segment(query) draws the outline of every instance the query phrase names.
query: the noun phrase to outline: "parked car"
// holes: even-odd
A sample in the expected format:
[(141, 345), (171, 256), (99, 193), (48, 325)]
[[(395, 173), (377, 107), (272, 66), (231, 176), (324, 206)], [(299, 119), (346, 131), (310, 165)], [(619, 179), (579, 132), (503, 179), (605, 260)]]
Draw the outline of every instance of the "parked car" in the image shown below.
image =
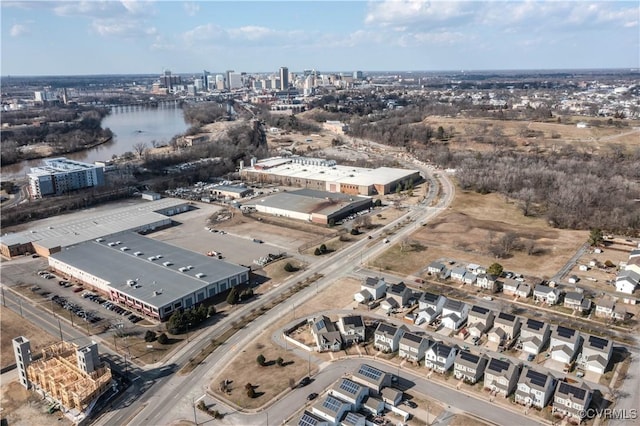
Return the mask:
[(306, 386), (311, 383), (311, 379), (307, 376), (308, 377), (304, 377), (300, 382), (299, 386), (302, 387)]
[(307, 400), (310, 401), (315, 399), (318, 395), (318, 394), (314, 392), (315, 393), (311, 393), (307, 396)]

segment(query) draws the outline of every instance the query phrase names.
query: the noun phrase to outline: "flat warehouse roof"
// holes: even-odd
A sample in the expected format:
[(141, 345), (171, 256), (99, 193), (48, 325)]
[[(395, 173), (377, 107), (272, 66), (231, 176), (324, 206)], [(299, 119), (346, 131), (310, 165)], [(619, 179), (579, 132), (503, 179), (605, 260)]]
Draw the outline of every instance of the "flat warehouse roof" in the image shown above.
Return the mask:
[(96, 238), (102, 236), (125, 231), (166, 220), (167, 216), (156, 212), (160, 210), (164, 210), (187, 204), (184, 200), (172, 198), (159, 199), (161, 200), (143, 202), (130, 206), (114, 209), (92, 216), (83, 211), (68, 215), (71, 220), (57, 225), (37, 227), (32, 228), (26, 231), (4, 235), (0, 239), (0, 243), (9, 246), (34, 242), (43, 247), (49, 247), (65, 246)]
[(310, 214), (315, 213), (328, 215), (341, 210), (347, 206), (370, 200), (369, 198), (354, 196), (338, 193), (308, 190), (302, 190), (290, 192), (282, 192), (257, 200), (256, 205)]
[[(160, 307), (174, 302), (213, 283), (231, 278), (248, 271), (248, 268), (186, 250), (178, 247), (133, 233), (123, 233), (107, 237), (101, 242), (89, 241), (66, 248), (49, 257), (84, 271), (109, 282), (110, 287), (152, 306)], [(137, 281), (135, 286), (127, 285), (128, 280)], [(181, 273), (180, 268), (190, 267), (192, 268)], [(116, 242), (120, 244), (108, 246)], [(196, 274), (202, 274), (199, 278)]]

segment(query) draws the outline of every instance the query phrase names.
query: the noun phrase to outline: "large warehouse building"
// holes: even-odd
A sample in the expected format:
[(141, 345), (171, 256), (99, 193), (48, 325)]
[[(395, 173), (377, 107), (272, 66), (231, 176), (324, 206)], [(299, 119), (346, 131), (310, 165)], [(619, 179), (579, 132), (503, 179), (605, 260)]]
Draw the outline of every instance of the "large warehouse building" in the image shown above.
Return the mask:
[(372, 198), (355, 196), (339, 193), (305, 189), (289, 192), (283, 192), (256, 200), (255, 209), (260, 212), (273, 215), (286, 217), (328, 225), (331, 221), (336, 222), (350, 215), (366, 209), (372, 206)]
[(170, 216), (186, 211), (190, 208), (188, 201), (171, 198), (166, 198), (155, 201), (139, 203), (131, 206), (110, 210), (102, 214), (90, 215), (74, 214), (74, 220), (55, 226), (46, 226), (17, 233), (9, 233), (0, 237), (0, 251), (5, 257), (9, 258), (28, 253), (37, 253), (44, 257), (61, 250), (61, 248), (107, 235), (127, 231), (143, 232), (152, 231), (170, 225), (172, 221)]
[(419, 171), (404, 169), (384, 167), (373, 169), (339, 165), (333, 160), (294, 156), (289, 157), (276, 157), (259, 161), (252, 161), (251, 167), (242, 167), (240, 173), (242, 178), (249, 181), (264, 183), (276, 183), (281, 185), (301, 187), (315, 190), (367, 196), (378, 194), (385, 194), (395, 191), (398, 185), (408, 182), (416, 183), (422, 179)]
[(109, 296), (111, 300), (116, 301), (134, 310), (159, 320), (165, 320), (177, 309), (188, 308), (235, 286), (249, 282), (249, 269), (244, 267), (193, 252), (131, 232), (127, 232), (98, 238), (65, 248), (49, 257), (49, 265), (57, 271)]

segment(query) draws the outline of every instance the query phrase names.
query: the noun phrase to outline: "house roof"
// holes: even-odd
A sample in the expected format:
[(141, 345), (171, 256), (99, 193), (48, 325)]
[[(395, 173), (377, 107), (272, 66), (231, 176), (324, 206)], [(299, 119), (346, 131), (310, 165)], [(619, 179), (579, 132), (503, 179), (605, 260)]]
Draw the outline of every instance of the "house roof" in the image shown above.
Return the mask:
[(314, 318), (313, 322), (312, 329), (316, 334), (328, 332), (332, 332), (336, 331), (335, 325), (330, 319), (329, 317), (323, 315), (317, 318)]
[(363, 424), (366, 417), (358, 413), (351, 412), (347, 412), (345, 418), (341, 421), (341, 425), (348, 426), (354, 426), (359, 424)]
[(477, 318), (485, 318), (489, 317), (492, 313), (490, 309), (482, 307), (477, 305), (473, 305), (470, 310), (469, 316), (470, 315), (471, 316), (472, 315)]
[(383, 322), (380, 322), (377, 328), (376, 329), (375, 334), (379, 334), (390, 337), (394, 337), (396, 335), (400, 332), (400, 328), (394, 326)]
[(463, 275), (467, 272), (465, 268), (463, 267), (457, 267), (452, 269), (451, 273), (454, 275), (465, 276)]
[(432, 293), (428, 292), (424, 292), (420, 297), (419, 301), (428, 303), (429, 304), (436, 304), (439, 298), (443, 296)]
[(586, 402), (590, 395), (591, 391), (583, 382), (579, 387), (561, 380), (556, 389), (555, 396), (564, 399), (568, 398), (575, 402)]
[(343, 378), (331, 388), (333, 390), (344, 395), (348, 395), (355, 398), (356, 396), (360, 394), (365, 387), (347, 378)]
[(455, 360), (455, 364), (463, 365), (469, 367), (473, 368), (477, 368), (480, 363), (487, 359), (483, 356), (477, 355), (465, 350), (461, 350), (457, 355)]
[(376, 288), (383, 285), (386, 286), (386, 282), (385, 284), (384, 278), (380, 278), (376, 277), (377, 278), (370, 277), (366, 277), (362, 285), (366, 287), (375, 288)]
[(454, 348), (447, 345), (441, 342), (437, 342), (436, 344), (432, 346), (433, 351), (435, 352), (436, 356), (441, 357), (448, 358), (450, 354), (454, 349)]
[(428, 265), (428, 268), (437, 269), (441, 271), (442, 270), (445, 268), (445, 265), (439, 262), (435, 261)]
[(615, 304), (615, 300), (614, 300), (610, 298), (601, 298), (596, 302), (596, 306), (611, 309), (611, 310), (614, 308)]
[(315, 426), (326, 423), (326, 420), (321, 418), (314, 414), (306, 410), (305, 410), (296, 424), (298, 426)]
[(379, 387), (384, 381), (387, 376), (387, 373), (383, 371), (371, 366), (367, 364), (361, 364), (357, 371), (353, 373), (353, 377), (357, 377), (365, 382), (374, 384)]
[(548, 295), (552, 293), (557, 293), (557, 289), (547, 286), (541, 285), (539, 285), (535, 287), (534, 292), (535, 294), (542, 295)]
[(351, 315), (347, 316), (344, 316), (339, 319), (342, 323), (345, 329), (349, 329), (358, 328), (364, 327), (364, 323), (361, 315)]
[(612, 341), (607, 339), (591, 335), (585, 339), (583, 346), (583, 350), (585, 349), (589, 349), (593, 351), (604, 353), (609, 353), (612, 347), (613, 343)]
[(576, 330), (558, 325), (555, 328), (552, 333), (552, 337), (561, 340), (569, 342), (575, 342), (578, 340), (579, 334)]
[(578, 304), (581, 303), (584, 297), (584, 294), (579, 292), (567, 292), (565, 295), (565, 302), (576, 303)]
[(487, 371), (491, 372), (496, 375), (510, 376), (515, 373), (515, 369), (516, 367), (513, 363), (495, 358), (491, 357), (486, 368)]
[(532, 334), (534, 333), (538, 334), (543, 334), (548, 326), (546, 323), (534, 319), (528, 318), (524, 324), (522, 328), (522, 332), (528, 332)]
[(383, 398), (389, 400), (394, 401), (402, 397), (403, 393), (402, 391), (388, 387), (386, 387), (382, 389), (381, 394)]
[(345, 406), (349, 407), (351, 405), (346, 402), (342, 400), (331, 395), (327, 395), (324, 399), (316, 403), (313, 408), (330, 416), (334, 418), (342, 411), (344, 410)]
[(457, 312), (462, 312), (465, 306), (464, 302), (452, 299), (447, 299), (442, 309), (446, 309), (450, 311)]
[(407, 291), (410, 291), (406, 286), (404, 283), (399, 283), (390, 286), (387, 291), (388, 295), (395, 295), (404, 296)]
[(549, 374), (545, 374), (534, 370), (527, 366), (525, 366), (520, 378), (519, 382), (527, 384), (528, 387), (540, 390), (546, 390), (550, 386), (551, 386), (555, 378)]

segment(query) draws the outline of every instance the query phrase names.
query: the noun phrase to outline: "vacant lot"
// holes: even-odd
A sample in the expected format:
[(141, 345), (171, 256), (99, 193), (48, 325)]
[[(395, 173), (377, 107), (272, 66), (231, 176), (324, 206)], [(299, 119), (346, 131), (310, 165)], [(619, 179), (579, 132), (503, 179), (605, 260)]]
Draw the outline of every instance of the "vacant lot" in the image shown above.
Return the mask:
[[(417, 273), (432, 261), (440, 259), (453, 259), (465, 262), (472, 262), (487, 266), (497, 261), (507, 269), (529, 275), (544, 277), (551, 277), (560, 269), (586, 240), (589, 232), (563, 230), (550, 228), (543, 219), (524, 217), (515, 204), (496, 194), (482, 195), (470, 192), (457, 191), (455, 200), (449, 210), (413, 234), (405, 248), (395, 244), (384, 254), (371, 262), (370, 266), (384, 270), (390, 270), (409, 275)], [(529, 256), (526, 251), (515, 251), (507, 258), (497, 259), (489, 253), (488, 247), (491, 241), (499, 241), (506, 233), (515, 233), (521, 241), (533, 244), (538, 254)]]
[(43, 331), (28, 320), (22, 317), (11, 310), (0, 306), (0, 343), (1, 347), (0, 358), (1, 356), (0, 368), (6, 367), (15, 363), (13, 350), (12, 339), (18, 336), (24, 336), (30, 340), (32, 353), (36, 354), (43, 348), (59, 340)]
[[(444, 117), (430, 116), (422, 122), (435, 127), (441, 126), (446, 129), (454, 128), (454, 138), (451, 142), (453, 147), (481, 150), (490, 150), (494, 147), (490, 144), (482, 144), (470, 141), (480, 136), (490, 139), (497, 132), (511, 138), (524, 150), (534, 146), (541, 150), (551, 152), (559, 149), (566, 145), (570, 145), (578, 151), (595, 152), (607, 149), (614, 144), (624, 145), (629, 148), (634, 148), (640, 146), (640, 130), (632, 128), (638, 126), (638, 122), (630, 121), (629, 126), (620, 128), (606, 125), (607, 119), (603, 119), (601, 127), (577, 128), (576, 123), (580, 121), (585, 121), (584, 117), (563, 117), (561, 123), (556, 122), (534, 122)], [(590, 117), (587, 121), (596, 120)]]
[(48, 404), (37, 393), (26, 390), (17, 380), (6, 383), (2, 383), (0, 404), (2, 407), (1, 417), (2, 425), (23, 426), (41, 425), (56, 424), (61, 426), (65, 426), (73, 424), (59, 411), (51, 414), (47, 413)]
[[(294, 320), (294, 310), (283, 315), (282, 319), (268, 329), (257, 339), (238, 354), (233, 361), (210, 385), (211, 391), (241, 407), (247, 409), (258, 408), (269, 402), (273, 398), (289, 388), (291, 378), (296, 383), (303, 377), (308, 375), (310, 366), (312, 375), (317, 370), (316, 366), (307, 359), (301, 359), (293, 353), (271, 342), (271, 336), (276, 330), (280, 330), (288, 323)], [(352, 278), (344, 278), (338, 280), (307, 303), (295, 307), (295, 318), (302, 318), (327, 309), (339, 309), (349, 304), (352, 300), (352, 296), (360, 287), (360, 281)], [(232, 380), (232, 390), (230, 394), (224, 395), (219, 391), (219, 382), (224, 379)], [(254, 385), (257, 397), (249, 398), (245, 389), (247, 383)], [(261, 353), (270, 365), (262, 367), (257, 364), (256, 359)], [(286, 365), (281, 368), (274, 363), (278, 357), (282, 358)]]

